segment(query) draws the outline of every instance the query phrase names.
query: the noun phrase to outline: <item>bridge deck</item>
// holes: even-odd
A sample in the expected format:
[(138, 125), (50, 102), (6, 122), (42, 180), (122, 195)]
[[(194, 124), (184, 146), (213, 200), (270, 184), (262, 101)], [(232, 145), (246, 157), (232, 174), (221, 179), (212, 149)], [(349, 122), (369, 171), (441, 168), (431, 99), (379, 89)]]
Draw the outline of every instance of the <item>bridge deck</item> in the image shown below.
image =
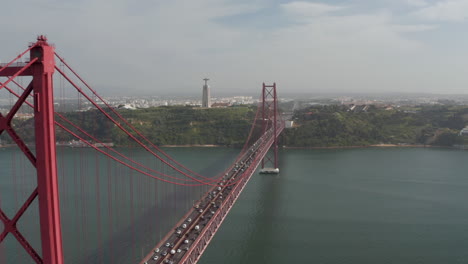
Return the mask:
[(273, 135), (273, 128), (268, 131), (242, 155), (236, 164), (226, 172), (219, 186), (215, 186), (208, 191), (196, 204), (156, 246), (141, 262), (141, 264), (176, 263), (187, 263), (192, 264), (197, 262), (222, 223), (228, 213), (264, 157), (274, 142), (274, 138), (280, 134), (284, 126), (280, 125), (277, 131), (277, 135)]

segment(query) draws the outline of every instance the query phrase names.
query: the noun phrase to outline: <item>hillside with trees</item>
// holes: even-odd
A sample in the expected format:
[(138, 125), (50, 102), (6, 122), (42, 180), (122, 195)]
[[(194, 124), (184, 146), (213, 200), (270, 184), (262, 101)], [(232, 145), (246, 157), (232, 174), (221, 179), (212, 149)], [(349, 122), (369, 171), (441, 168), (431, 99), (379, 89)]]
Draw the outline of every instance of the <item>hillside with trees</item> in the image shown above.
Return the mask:
[[(457, 144), (468, 144), (467, 140), (458, 133), (468, 122), (468, 107), (460, 106), (420, 106), (409, 108), (389, 108), (372, 106), (351, 110), (349, 106), (337, 105), (323, 105), (321, 106), (311, 106), (295, 111), (292, 118), (294, 122), (293, 128), (285, 129), (280, 139), (280, 145), (291, 147), (320, 147), (365, 146), (379, 144), (423, 145), (450, 146)], [(208, 109), (179, 106), (140, 109), (136, 110), (118, 110), (127, 120), (153, 142), (158, 145), (203, 145), (208, 144), (237, 147), (242, 145), (247, 137), (257, 108), (253, 106), (243, 106), (224, 108), (212, 108)], [(104, 142), (112, 142), (118, 146), (132, 145), (131, 140), (103, 115), (95, 110), (80, 112), (61, 113), (69, 120)], [(14, 127), (26, 142), (33, 142), (33, 119), (27, 120), (14, 120)], [(57, 141), (65, 142), (76, 138), (57, 127)], [(3, 143), (13, 143), (4, 133), (1, 138)], [(58, 122), (62, 120), (57, 117)]]
[(397, 109), (380, 108), (373, 106), (368, 107), (365, 111), (351, 111), (349, 107), (338, 105), (329, 105), (325, 106), (313, 106), (294, 112), (295, 127), (285, 132), (281, 142), (286, 146), (301, 147), (322, 147), (345, 146), (364, 146), (378, 144), (426, 145), (450, 146), (464, 143), (464, 138), (458, 135), (460, 131), (468, 122), (468, 107), (432, 106), (425, 106)]
[[(130, 122), (131, 124), (156, 145), (200, 145), (209, 144), (229, 146), (238, 146), (242, 145), (249, 132), (251, 122), (254, 118), (255, 113), (255, 109), (251, 107), (211, 108), (209, 109), (178, 106), (179, 107), (162, 107), (132, 110), (119, 110), (120, 114)], [(116, 126), (106, 119), (103, 115), (92, 109), (93, 111), (68, 113), (64, 114), (68, 119), (82, 127), (87, 131), (106, 142), (112, 142), (118, 145), (131, 145), (132, 141)], [(60, 129), (58, 129), (57, 136), (57, 140), (62, 141), (66, 141), (72, 139), (69, 135)]]

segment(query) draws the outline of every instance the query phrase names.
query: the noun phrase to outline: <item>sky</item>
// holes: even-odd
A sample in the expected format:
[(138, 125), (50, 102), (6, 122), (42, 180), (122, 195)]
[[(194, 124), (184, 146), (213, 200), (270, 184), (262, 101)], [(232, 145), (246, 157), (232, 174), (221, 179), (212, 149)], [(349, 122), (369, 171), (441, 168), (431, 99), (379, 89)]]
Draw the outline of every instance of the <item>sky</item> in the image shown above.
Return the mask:
[(256, 0), (24, 0), (2, 2), (2, 15), (0, 62), (7, 62), (16, 56), (41, 34), (45, 34), (61, 56), (99, 92), (105, 95), (162, 95), (202, 92), (203, 78), (209, 77), (213, 96), (225, 93), (259, 93), (262, 83), (277, 83), (279, 93), (386, 93), (390, 92), (468, 94), (468, 0), (340, 0), (318, 1)]

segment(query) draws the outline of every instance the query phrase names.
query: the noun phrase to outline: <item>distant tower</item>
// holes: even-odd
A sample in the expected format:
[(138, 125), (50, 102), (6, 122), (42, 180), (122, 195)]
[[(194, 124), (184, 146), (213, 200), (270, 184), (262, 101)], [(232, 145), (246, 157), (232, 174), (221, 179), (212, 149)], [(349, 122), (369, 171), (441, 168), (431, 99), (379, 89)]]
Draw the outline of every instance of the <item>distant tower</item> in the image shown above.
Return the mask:
[(211, 106), (210, 89), (207, 83), (207, 81), (210, 79), (206, 78), (202, 80), (206, 81), (203, 87), (202, 107), (205, 107), (210, 108)]

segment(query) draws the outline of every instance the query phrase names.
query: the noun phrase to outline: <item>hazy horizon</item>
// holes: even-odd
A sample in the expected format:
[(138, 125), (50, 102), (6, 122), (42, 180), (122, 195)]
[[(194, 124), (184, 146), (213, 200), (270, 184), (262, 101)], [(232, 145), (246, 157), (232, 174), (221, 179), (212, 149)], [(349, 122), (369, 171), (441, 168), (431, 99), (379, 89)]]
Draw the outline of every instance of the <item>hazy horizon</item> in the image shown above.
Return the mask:
[[(283, 90), (281, 86), (278, 86), (278, 95), (282, 98), (289, 98), (309, 96), (312, 97), (344, 97), (348, 96), (350, 97), (357, 96), (380, 97), (420, 97), (422, 96), (448, 98), (457, 97), (468, 98), (468, 93), (442, 93), (420, 92), (410, 92), (398, 91), (394, 92), (390, 91), (360, 92), (355, 91), (342, 92), (338, 91), (322, 92), (293, 91)], [(201, 99), (202, 95), (202, 88), (198, 89), (194, 89), (186, 91), (180, 90), (176, 90), (169, 92), (160, 92), (154, 93), (142, 91), (141, 93), (123, 94), (110, 93), (105, 91), (102, 95), (108, 97), (140, 97), (144, 96), (159, 97), (166, 97), (164, 98), (172, 97), (192, 97)], [(219, 91), (211, 89), (211, 97), (216, 98), (242, 96), (251, 96), (255, 99), (261, 97), (261, 85), (257, 87), (259, 91), (250, 91), (244, 92), (231, 90), (233, 91), (225, 90)]]

